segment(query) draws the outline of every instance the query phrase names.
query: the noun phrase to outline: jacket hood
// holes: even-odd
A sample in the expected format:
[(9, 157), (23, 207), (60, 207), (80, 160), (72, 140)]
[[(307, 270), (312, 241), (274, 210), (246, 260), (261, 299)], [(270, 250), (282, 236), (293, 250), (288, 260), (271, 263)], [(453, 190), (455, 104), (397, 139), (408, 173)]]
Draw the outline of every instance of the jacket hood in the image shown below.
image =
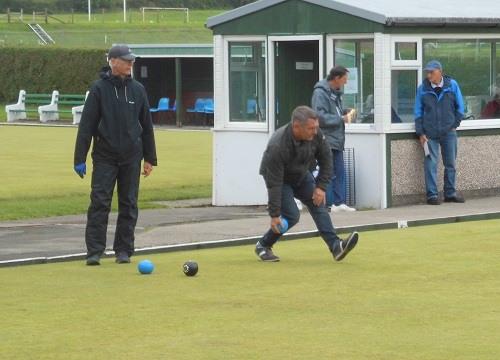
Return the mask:
[(108, 66), (102, 68), (99, 74), (100, 78), (104, 80), (110, 81), (114, 86), (118, 88), (125, 84), (130, 82), (133, 79), (129, 76), (122, 80), (121, 76), (113, 75), (112, 73), (112, 69)]
[(322, 89), (327, 92), (332, 92), (338, 96), (344, 95), (343, 94), (342, 90), (336, 90), (331, 87), (326, 79), (321, 79), (323, 80), (318, 81), (314, 87), (314, 89)]

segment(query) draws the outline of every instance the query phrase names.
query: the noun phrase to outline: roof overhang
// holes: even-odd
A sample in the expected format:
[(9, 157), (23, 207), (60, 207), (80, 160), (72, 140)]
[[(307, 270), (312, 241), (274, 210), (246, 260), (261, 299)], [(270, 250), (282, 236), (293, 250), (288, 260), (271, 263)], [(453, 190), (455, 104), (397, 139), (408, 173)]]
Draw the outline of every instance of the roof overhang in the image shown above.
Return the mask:
[(412, 18), (396, 17), (387, 17), (385, 25), (390, 27), (395, 26), (405, 26), (409, 27), (413, 26), (428, 27), (448, 27), (452, 26), (469, 27), (489, 27), (491, 28), (498, 27), (500, 23), (500, 19), (496, 18), (483, 18), (479, 19), (469, 18), (422, 18), (416, 17)]
[(209, 58), (213, 57), (213, 44), (127, 44), (133, 53), (143, 58), (165, 58), (169, 57), (176, 58)]

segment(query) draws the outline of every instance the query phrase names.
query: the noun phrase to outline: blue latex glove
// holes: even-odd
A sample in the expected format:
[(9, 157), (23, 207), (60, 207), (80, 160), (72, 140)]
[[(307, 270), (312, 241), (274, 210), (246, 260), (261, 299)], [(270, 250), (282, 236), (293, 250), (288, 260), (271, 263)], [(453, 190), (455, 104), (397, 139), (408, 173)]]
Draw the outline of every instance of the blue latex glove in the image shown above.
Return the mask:
[(74, 169), (79, 176), (83, 179), (85, 174), (86, 174), (86, 163), (82, 163), (77, 165), (76, 166), (75, 164)]

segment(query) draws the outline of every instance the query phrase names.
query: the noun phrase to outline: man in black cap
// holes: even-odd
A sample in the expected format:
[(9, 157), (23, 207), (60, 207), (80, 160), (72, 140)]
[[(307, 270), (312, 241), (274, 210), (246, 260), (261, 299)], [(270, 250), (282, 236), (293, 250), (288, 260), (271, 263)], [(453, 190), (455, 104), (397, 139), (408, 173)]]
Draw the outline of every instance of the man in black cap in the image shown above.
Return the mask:
[[(116, 184), (118, 197), (118, 215), (113, 246), (117, 263), (129, 263), (134, 250), (134, 233), (138, 215), (138, 208), (137, 204), (140, 175), (148, 176), (157, 164), (155, 141), (149, 104), (144, 86), (131, 78), (131, 71), (136, 57), (126, 45), (113, 45), (108, 53), (109, 66), (101, 70), (100, 79), (95, 81), (91, 87), (83, 109), (76, 140), (74, 159), (74, 169), (82, 179), (86, 173), (86, 160), (90, 145), (93, 139), (92, 159), (93, 167), (91, 186), (91, 203), (88, 209), (85, 237), (87, 249), (86, 265), (100, 265), (100, 258), (106, 249), (106, 234), (113, 193)], [(144, 158), (144, 163), (141, 171), (141, 162)]]
[(432, 60), (422, 69), (426, 72), (427, 77), (418, 88), (414, 109), (415, 125), (416, 133), (422, 146), (425, 150), (424, 165), (427, 205), (440, 205), (441, 201), (438, 196), (437, 178), (438, 155), (440, 146), (444, 169), (444, 187), (443, 192), (445, 202), (462, 203), (466, 201), (457, 195), (455, 187), (457, 148), (457, 134), (456, 130), (460, 125), (464, 112), (463, 98), (457, 82), (448, 76), (442, 74), (442, 65), (436, 60)]

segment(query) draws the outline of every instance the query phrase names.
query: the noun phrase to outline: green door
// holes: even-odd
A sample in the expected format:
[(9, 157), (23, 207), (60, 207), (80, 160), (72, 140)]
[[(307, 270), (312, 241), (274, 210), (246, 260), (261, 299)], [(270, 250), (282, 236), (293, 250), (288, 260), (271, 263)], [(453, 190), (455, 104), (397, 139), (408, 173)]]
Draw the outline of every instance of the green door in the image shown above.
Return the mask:
[(275, 89), (276, 105), (275, 109), (276, 129), (290, 122), (292, 110), (299, 105), (304, 105), (311, 106), (311, 97), (314, 86), (318, 80), (319, 54), (319, 41), (281, 41), (274, 44), (275, 56), (274, 62), (275, 70), (275, 77), (274, 81)]

